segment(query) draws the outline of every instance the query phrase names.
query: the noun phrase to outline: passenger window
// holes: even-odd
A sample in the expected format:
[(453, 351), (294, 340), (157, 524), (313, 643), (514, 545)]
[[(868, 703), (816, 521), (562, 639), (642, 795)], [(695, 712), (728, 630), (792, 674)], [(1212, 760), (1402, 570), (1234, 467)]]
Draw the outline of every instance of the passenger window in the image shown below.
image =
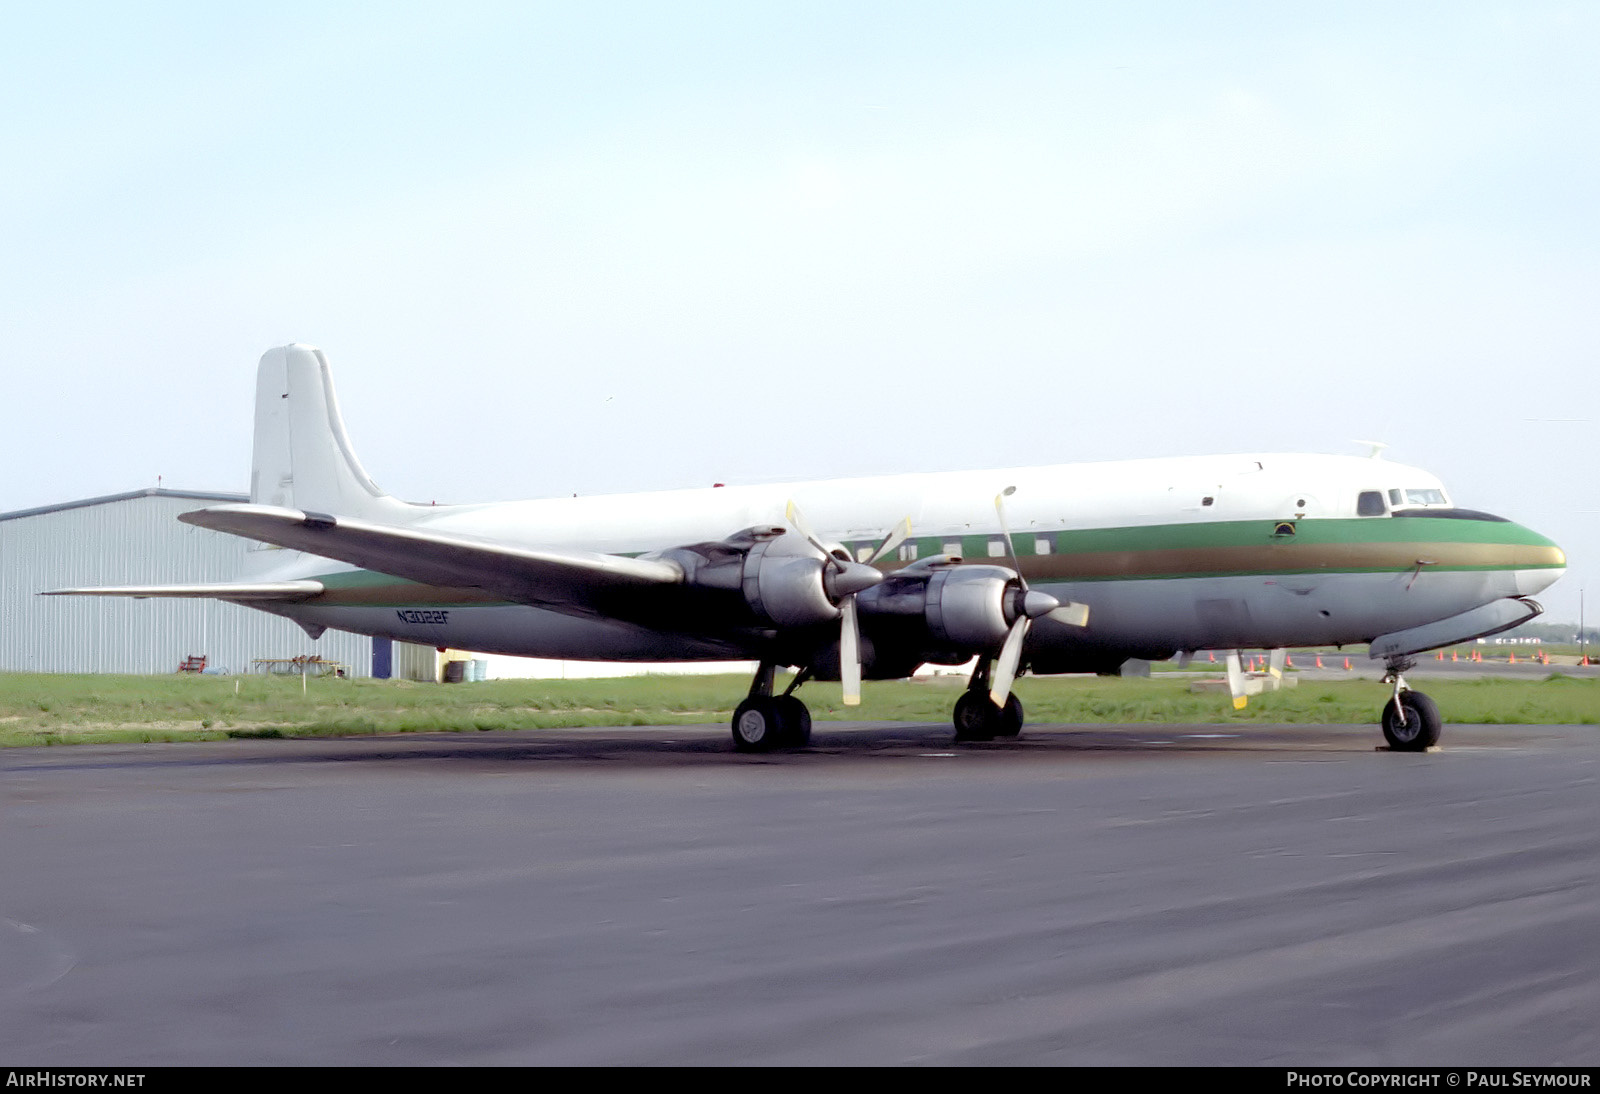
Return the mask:
[(1052, 549), (1051, 537), (1044, 535), (1039, 535), (1035, 537), (1035, 555), (1047, 555), (1051, 553)]
[(1382, 493), (1378, 491), (1364, 491), (1359, 494), (1358, 499), (1357, 511), (1359, 516), (1382, 516), (1386, 512)]
[(989, 538), (987, 545), (987, 555), (992, 558), (1004, 557), (1007, 553), (1004, 541), (1002, 537), (995, 536)]

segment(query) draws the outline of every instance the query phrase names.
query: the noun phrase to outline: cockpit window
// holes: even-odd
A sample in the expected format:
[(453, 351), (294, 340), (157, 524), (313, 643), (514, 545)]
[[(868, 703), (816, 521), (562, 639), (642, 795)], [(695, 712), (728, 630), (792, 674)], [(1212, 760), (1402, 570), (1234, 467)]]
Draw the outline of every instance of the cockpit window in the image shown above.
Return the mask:
[(1438, 489), (1407, 489), (1405, 493), (1408, 506), (1444, 506), (1448, 503), (1442, 491)]
[(1358, 496), (1357, 512), (1359, 516), (1382, 516), (1386, 513), (1382, 492), (1374, 490), (1361, 492)]
[(1404, 499), (1402, 491), (1398, 489), (1390, 489), (1388, 493), (1390, 504), (1396, 508), (1401, 508), (1404, 504)]
[(1393, 518), (1427, 518), (1432, 519), (1447, 518), (1457, 520), (1510, 523), (1506, 518), (1478, 511), (1448, 506), (1437, 506), (1397, 510), (1392, 513)]

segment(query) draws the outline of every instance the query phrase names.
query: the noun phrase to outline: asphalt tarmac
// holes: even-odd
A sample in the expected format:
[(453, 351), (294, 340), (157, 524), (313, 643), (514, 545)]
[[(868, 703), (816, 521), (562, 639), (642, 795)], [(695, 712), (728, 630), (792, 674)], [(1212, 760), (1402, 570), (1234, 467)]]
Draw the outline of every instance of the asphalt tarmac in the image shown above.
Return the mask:
[(1600, 1047), (1600, 728), (1447, 725), (1441, 751), (1415, 755), (1384, 752), (1376, 728), (1339, 726), (1031, 726), (1020, 742), (953, 746), (947, 726), (818, 725), (812, 750), (761, 757), (734, 755), (722, 726), (28, 749), (0, 753), (0, 1066), (239, 1064), (988, 1064), (1596, 1065)]

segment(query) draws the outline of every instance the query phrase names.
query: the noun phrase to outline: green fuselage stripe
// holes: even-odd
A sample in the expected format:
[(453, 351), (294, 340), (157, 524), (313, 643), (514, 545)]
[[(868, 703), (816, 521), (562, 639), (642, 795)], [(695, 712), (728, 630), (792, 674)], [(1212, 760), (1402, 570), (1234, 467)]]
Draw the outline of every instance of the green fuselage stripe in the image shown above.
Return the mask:
[[(1552, 541), (1511, 522), (1445, 518), (1290, 519), (1223, 521), (1079, 530), (1022, 530), (1013, 536), (1023, 574), (1032, 581), (1107, 581), (1296, 574), (1534, 570), (1564, 568), (1565, 557)], [(404, 606), (457, 607), (501, 605), (511, 602), (474, 589), (431, 586), (365, 570), (318, 575), (327, 592), (311, 603), (345, 606)], [(912, 540), (918, 559), (941, 554), (954, 542), (966, 562), (1008, 565), (1007, 556), (990, 553), (995, 534), (938, 537), (926, 536)], [(858, 557), (876, 544), (854, 540), (845, 545)], [(897, 570), (913, 560), (906, 558), (880, 563), (885, 570)]]
[[(1565, 567), (1564, 555), (1551, 541), (1511, 522), (1442, 518), (1289, 519), (1172, 524), (1064, 531), (1025, 530), (1012, 536), (1024, 575), (1035, 580), (1112, 580), (1348, 572), (1363, 573), (1409, 571), (1421, 565), (1430, 571), (1547, 569)], [(920, 537), (915, 541), (917, 558), (959, 552), (966, 562), (1008, 564), (998, 533), (942, 537)], [(848, 544), (854, 553), (872, 544)], [(912, 560), (906, 559), (888, 565), (896, 569)]]

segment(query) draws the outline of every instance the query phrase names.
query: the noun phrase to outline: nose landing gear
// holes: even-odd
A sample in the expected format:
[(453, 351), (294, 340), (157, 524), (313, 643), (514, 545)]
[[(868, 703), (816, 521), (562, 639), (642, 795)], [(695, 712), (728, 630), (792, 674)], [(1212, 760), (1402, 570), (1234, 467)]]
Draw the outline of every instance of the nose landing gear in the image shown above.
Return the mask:
[(1442, 730), (1442, 718), (1435, 703), (1427, 695), (1410, 689), (1404, 681), (1403, 672), (1416, 664), (1411, 658), (1391, 658), (1386, 663), (1385, 683), (1394, 683), (1393, 696), (1383, 711), (1381, 719), (1382, 733), (1393, 751), (1421, 752), (1437, 744)]

